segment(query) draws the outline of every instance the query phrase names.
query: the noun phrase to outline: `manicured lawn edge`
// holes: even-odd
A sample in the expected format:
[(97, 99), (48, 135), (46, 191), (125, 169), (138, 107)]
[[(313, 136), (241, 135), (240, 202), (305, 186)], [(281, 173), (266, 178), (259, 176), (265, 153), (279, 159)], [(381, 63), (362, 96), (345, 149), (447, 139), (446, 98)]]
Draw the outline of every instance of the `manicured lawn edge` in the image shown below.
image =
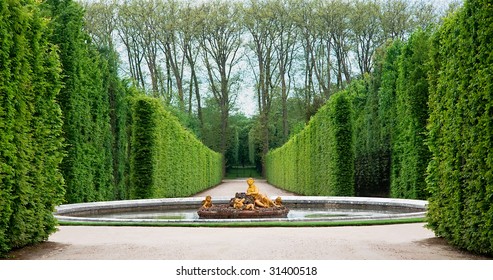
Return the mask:
[(420, 223), (425, 222), (425, 218), (408, 218), (406, 219), (371, 220), (355, 221), (319, 221), (297, 222), (253, 222), (209, 223), (166, 223), (128, 222), (59, 222), (59, 226), (131, 226), (154, 227), (324, 227), (347, 226), (361, 226), (384, 225), (412, 223)]

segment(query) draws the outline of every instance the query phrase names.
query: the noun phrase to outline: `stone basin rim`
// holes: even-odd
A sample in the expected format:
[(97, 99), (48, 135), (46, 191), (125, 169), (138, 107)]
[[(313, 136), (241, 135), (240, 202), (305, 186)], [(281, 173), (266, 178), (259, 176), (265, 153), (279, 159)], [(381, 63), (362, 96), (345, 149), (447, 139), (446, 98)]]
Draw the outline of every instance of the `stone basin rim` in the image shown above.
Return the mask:
[[(156, 207), (183, 208), (188, 206), (191, 208), (199, 208), (203, 199), (202, 197), (173, 198), (145, 199), (114, 201), (95, 202), (71, 204), (66, 204), (58, 206), (54, 214), (55, 218), (62, 222), (105, 222), (136, 223), (167, 223), (179, 224), (202, 223), (221, 223), (240, 222), (244, 223), (253, 222), (271, 222), (282, 221), (286, 222), (327, 221), (372, 220), (384, 220), (414, 218), (424, 218), (428, 202), (421, 200), (389, 198), (361, 197), (308, 196), (281, 196), (283, 203), (288, 207), (292, 206), (307, 205), (315, 206), (326, 205), (342, 205), (354, 207), (387, 207), (407, 209), (412, 209), (414, 212), (402, 213), (383, 214), (378, 217), (368, 216), (354, 216), (309, 218), (291, 218), (229, 219), (151, 219), (100, 218), (71, 216), (79, 213), (97, 211), (110, 211), (136, 209), (143, 209)], [(230, 197), (218, 197), (211, 198), (214, 204), (225, 204), (229, 203)]]
[[(155, 207), (168, 207), (171, 209), (189, 206), (191, 208), (199, 208), (203, 199), (199, 197), (175, 198), (142, 199), (134, 200), (106, 201), (70, 204), (66, 204), (58, 206), (54, 214), (55, 218), (63, 222), (96, 222), (147, 223), (152, 224), (166, 223), (181, 224), (199, 223), (258, 222), (267, 222), (282, 221), (289, 222), (322, 221), (377, 220), (386, 220), (412, 218), (424, 218), (428, 202), (423, 200), (404, 199), (392, 198), (357, 197), (313, 196), (281, 196), (284, 204), (289, 207), (299, 205), (331, 205), (333, 204), (351, 206), (388, 207), (408, 209), (413, 209), (413, 212), (407, 213), (401, 213), (383, 214), (378, 217), (368, 216), (320, 217), (322, 218), (271, 218), (249, 219), (151, 219), (98, 218), (71, 216), (78, 213), (96, 211), (109, 211), (135, 209), (143, 209)], [(211, 200), (217, 204), (229, 203), (230, 197), (216, 197)]]

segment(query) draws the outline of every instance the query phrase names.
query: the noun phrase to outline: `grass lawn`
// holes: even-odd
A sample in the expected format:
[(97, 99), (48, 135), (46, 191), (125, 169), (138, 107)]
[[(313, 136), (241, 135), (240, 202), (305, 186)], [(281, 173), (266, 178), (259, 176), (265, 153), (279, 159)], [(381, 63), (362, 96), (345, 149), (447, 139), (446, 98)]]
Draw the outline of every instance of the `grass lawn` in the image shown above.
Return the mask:
[(229, 222), (213, 223), (215, 222), (207, 223), (202, 222), (190, 223), (182, 223), (136, 222), (60, 222), (59, 224), (63, 226), (136, 226), (159, 227), (322, 227), (345, 226), (358, 226), (381, 225), (411, 223), (418, 223), (425, 222), (425, 218), (408, 218), (404, 219), (373, 220), (355, 221), (314, 221), (292, 222), (277, 221), (275, 222)]

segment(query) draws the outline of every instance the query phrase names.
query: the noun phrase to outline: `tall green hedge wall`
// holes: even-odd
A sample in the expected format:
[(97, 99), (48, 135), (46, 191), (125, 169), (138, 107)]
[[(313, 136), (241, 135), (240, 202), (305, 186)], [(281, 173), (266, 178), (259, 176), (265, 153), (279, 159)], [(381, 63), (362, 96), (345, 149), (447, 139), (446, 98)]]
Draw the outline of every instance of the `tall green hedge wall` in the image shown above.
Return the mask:
[(377, 52), (374, 63), (376, 68), (372, 74), (352, 82), (348, 89), (355, 112), (354, 119), (355, 154), (355, 182), (356, 196), (386, 196), (417, 199), (426, 199), (429, 195), (426, 189), (426, 169), (430, 156), (426, 141), (427, 134), (426, 127), (429, 115), (428, 104), (429, 83), (428, 79), (429, 57), (431, 45), (430, 37), (431, 31), (416, 30), (406, 42), (396, 41), (390, 43)]
[(52, 215), (55, 206), (61, 203), (63, 196), (63, 179), (58, 167), (62, 159), (62, 121), (60, 108), (56, 100), (61, 87), (60, 66), (55, 47), (48, 42), (50, 32), (45, 19), (40, 17), (39, 6), (33, 1), (0, 1), (0, 256), (11, 249), (46, 240), (55, 229), (56, 222)]
[(431, 88), (429, 102), (430, 107), (429, 134), (428, 143), (433, 156), (428, 168), (427, 184), (432, 196), (429, 198), (428, 225), (438, 236), (444, 237), (456, 246), (478, 253), (493, 254), (493, 51), (493, 5), (491, 1), (472, 1), (465, 1), (464, 7), (454, 15), (447, 18), (433, 39), (432, 65), (430, 71)]
[(428, 108), (428, 74), (430, 46), (430, 32), (417, 29), (403, 46), (398, 61), (398, 77), (396, 82), (395, 121), (392, 138), (392, 154), (390, 195), (394, 197), (416, 199), (426, 199), (428, 195), (425, 182), (426, 170), (430, 157), (428, 148), (425, 142), (427, 135), (426, 126), (429, 115)]
[(306, 195), (354, 196), (354, 149), (353, 145), (351, 104), (346, 96), (346, 92), (342, 92), (332, 96), (328, 102), (311, 120), (304, 130), (292, 138), (283, 146), (268, 153), (266, 160), (267, 180), (272, 184), (293, 192)]
[(52, 30), (50, 41), (58, 46), (60, 59), (62, 66), (62, 77), (63, 87), (58, 98), (63, 118), (63, 136), (65, 140), (65, 151), (66, 155), (60, 167), (65, 180), (66, 186), (65, 202), (72, 203), (107, 200), (126, 199), (128, 195), (128, 152), (129, 143), (127, 127), (128, 111), (126, 97), (128, 93), (118, 77), (117, 68), (117, 58), (114, 50), (108, 50), (96, 49), (84, 29), (84, 10), (80, 5), (72, 0), (47, 0), (42, 3), (45, 12), (51, 19), (49, 23)]
[(222, 156), (206, 147), (189, 132), (182, 127), (178, 120), (167, 111), (159, 100), (141, 95), (133, 100), (132, 111), (133, 130), (132, 134), (131, 181), (131, 197), (136, 198), (171, 197), (179, 197), (188, 196), (220, 183), (222, 178)]
[(50, 24), (53, 30), (51, 41), (59, 47), (60, 58), (62, 65), (63, 82), (64, 86), (58, 98), (63, 114), (63, 135), (66, 140), (66, 156), (60, 167), (66, 183), (66, 202), (71, 203), (104, 200), (109, 200), (114, 198), (110, 188), (112, 172), (111, 163), (112, 154), (109, 116), (108, 95), (103, 85), (103, 70), (107, 67), (104, 61), (100, 59), (99, 53), (90, 45), (86, 43), (89, 39), (83, 30), (83, 10), (81, 6), (70, 0), (47, 0), (44, 5), (51, 18)]
[(382, 110), (379, 107), (379, 92), (372, 87), (379, 81), (370, 77), (363, 79), (353, 81), (347, 90), (352, 102), (354, 110), (353, 121), (353, 126), (355, 153), (355, 196), (387, 196), (389, 192), (390, 180), (389, 176), (391, 151), (390, 144), (383, 132), (383, 122), (387, 119), (379, 117)]

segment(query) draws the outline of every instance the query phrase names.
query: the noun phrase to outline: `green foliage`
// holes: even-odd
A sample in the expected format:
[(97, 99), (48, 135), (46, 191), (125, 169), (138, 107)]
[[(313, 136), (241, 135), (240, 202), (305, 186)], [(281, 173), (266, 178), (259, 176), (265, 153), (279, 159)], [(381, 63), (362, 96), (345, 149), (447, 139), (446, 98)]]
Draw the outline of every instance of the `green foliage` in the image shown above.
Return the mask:
[(227, 169), (227, 174), (226, 172), (225, 178), (229, 179), (246, 178), (262, 178), (261, 174), (258, 171), (255, 167), (232, 167)]
[(229, 141), (228, 149), (224, 157), (226, 162), (227, 172), (231, 168), (235, 166), (248, 166), (252, 165), (249, 158), (248, 134), (253, 125), (253, 120), (240, 113), (237, 113), (230, 116), (229, 127), (230, 132), (228, 134), (230, 139)]
[(41, 17), (38, 4), (33, 1), (1, 1), (0, 6), (0, 256), (11, 249), (46, 240), (55, 229), (56, 222), (52, 215), (55, 206), (61, 203), (63, 196), (63, 179), (57, 167), (63, 158), (61, 131), (62, 122), (60, 109), (55, 99), (61, 88), (60, 65), (55, 47), (48, 42), (49, 32), (46, 19)]
[(351, 84), (348, 90), (352, 98), (355, 114), (354, 120), (355, 144), (355, 181), (356, 194), (360, 196), (389, 196), (404, 198), (413, 198), (426, 199), (425, 171), (429, 160), (429, 152), (425, 143), (426, 131), (426, 122), (428, 118), (428, 67), (430, 43), (428, 31), (419, 30), (412, 34), (408, 42), (403, 43), (398, 40), (393, 42), (377, 52), (375, 63), (375, 70), (373, 74)]
[(133, 124), (132, 136), (131, 167), (131, 188), (132, 190), (131, 197), (142, 198), (147, 198), (152, 197), (153, 175), (154, 170), (153, 157), (153, 150), (155, 147), (155, 137), (156, 119), (155, 113), (156, 109), (154, 104), (148, 100), (142, 99), (140, 100), (135, 100), (133, 107), (133, 114), (132, 118)]
[(84, 32), (83, 11), (80, 5), (70, 0), (49, 0), (43, 4), (46, 11), (52, 19), (49, 24), (53, 30), (51, 41), (59, 46), (64, 86), (58, 99), (62, 110), (64, 122), (63, 127), (63, 135), (66, 140), (66, 157), (60, 167), (66, 182), (66, 201), (70, 203), (118, 199), (126, 198), (128, 194), (125, 185), (126, 180), (125, 176), (128, 154), (128, 138), (125, 130), (127, 115), (125, 101), (126, 91), (118, 81), (117, 74), (116, 59), (110, 49), (102, 54), (90, 43), (89, 36)]
[(378, 116), (380, 120), (381, 126), (379, 140), (381, 148), (380, 149), (385, 152), (390, 161), (392, 145), (392, 136), (393, 136), (396, 124), (396, 99), (397, 81), (399, 74), (398, 67), (398, 63), (404, 43), (399, 40), (395, 40), (385, 50), (385, 56), (381, 59), (383, 59), (381, 74), (381, 85), (378, 91), (378, 100), (379, 105), (378, 112)]
[(346, 96), (348, 92), (342, 92), (332, 96), (328, 101), (311, 120), (304, 130), (290, 139), (285, 145), (268, 153), (266, 158), (267, 178), (270, 183), (293, 192), (305, 195), (323, 195), (350, 196), (354, 195), (354, 155), (351, 104)]
[(377, 50), (374, 62), (375, 66), (372, 75), (365, 76), (361, 79), (353, 81), (349, 86), (348, 91), (351, 98), (354, 110), (355, 168), (355, 191), (357, 196), (388, 196), (390, 191), (390, 174), (392, 159), (392, 146), (397, 118), (396, 111), (396, 85), (399, 72), (398, 63), (403, 44), (399, 39), (386, 44)]
[(379, 91), (374, 89), (373, 84), (379, 81), (366, 75), (365, 79), (357, 80), (353, 81), (347, 90), (352, 102), (354, 113), (353, 123), (355, 147), (355, 194), (358, 196), (386, 196), (388, 193), (390, 161), (390, 148), (383, 145), (381, 141), (382, 123), (384, 120), (379, 116), (380, 100)]
[[(327, 227), (356, 226), (386, 225), (410, 223), (424, 223), (424, 218), (402, 218), (400, 219), (376, 220), (363, 220), (319, 221), (268, 221), (228, 222), (206, 222), (180, 223), (179, 227), (208, 227), (217, 228), (238, 227), (242, 228), (249, 227), (303, 227)], [(126, 227), (130, 226), (155, 227), (177, 227), (177, 222), (85, 222), (61, 221), (60, 224), (66, 226), (110, 226), (114, 227), (121, 226)]]
[(472, 0), (466, 2), (462, 9), (446, 18), (443, 24), (433, 37), (433, 47), (431, 55), (430, 84), (430, 96), (429, 101), (430, 111), (428, 144), (432, 154), (432, 159), (428, 167), (427, 184), (431, 194), (427, 216), (428, 226), (439, 236), (444, 237), (456, 246), (478, 253), (493, 255), (493, 105), (493, 52), (493, 6), (491, 1)]
[(112, 182), (110, 182), (110, 193), (108, 198), (119, 200), (129, 198), (128, 188), (129, 180), (129, 152), (131, 128), (131, 119), (129, 105), (130, 96), (134, 94), (132, 90), (122, 82), (118, 76), (118, 58), (116, 52), (110, 49), (99, 50), (102, 57), (107, 63), (107, 67), (103, 73), (103, 86), (108, 95), (109, 115), (109, 122), (112, 136), (109, 140), (111, 141), (112, 171)]
[(188, 196), (218, 184), (222, 178), (222, 156), (206, 147), (189, 132), (182, 127), (177, 118), (164, 109), (164, 105), (157, 99), (144, 96), (137, 96), (132, 103), (132, 116), (133, 125), (131, 159), (131, 180), (130, 185), (132, 198), (175, 197), (181, 197)]
[(430, 31), (416, 30), (403, 47), (399, 60), (398, 76), (396, 90), (396, 122), (392, 137), (391, 197), (425, 199), (429, 196), (426, 191), (425, 172), (430, 158), (428, 148), (425, 143), (427, 120), (429, 116), (427, 103), (428, 99), (428, 66), (430, 47)]

